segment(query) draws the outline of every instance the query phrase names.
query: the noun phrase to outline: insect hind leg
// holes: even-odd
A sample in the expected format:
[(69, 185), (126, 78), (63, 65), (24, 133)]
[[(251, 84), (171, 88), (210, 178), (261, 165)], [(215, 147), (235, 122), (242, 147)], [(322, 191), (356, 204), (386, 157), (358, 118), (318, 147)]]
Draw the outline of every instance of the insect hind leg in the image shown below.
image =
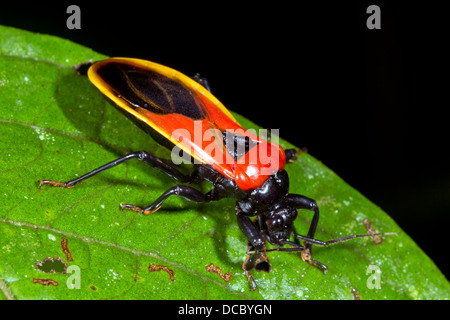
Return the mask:
[(167, 164), (157, 157), (145, 151), (138, 151), (126, 155), (108, 163), (89, 172), (85, 174), (80, 177), (66, 182), (62, 182), (53, 180), (39, 180), (39, 187), (46, 185), (65, 188), (71, 188), (83, 181), (101, 172), (105, 171), (114, 167), (131, 159), (135, 159), (136, 158), (167, 174), (176, 180), (185, 183), (190, 183), (194, 182), (189, 175), (185, 175), (176, 169), (171, 166)]

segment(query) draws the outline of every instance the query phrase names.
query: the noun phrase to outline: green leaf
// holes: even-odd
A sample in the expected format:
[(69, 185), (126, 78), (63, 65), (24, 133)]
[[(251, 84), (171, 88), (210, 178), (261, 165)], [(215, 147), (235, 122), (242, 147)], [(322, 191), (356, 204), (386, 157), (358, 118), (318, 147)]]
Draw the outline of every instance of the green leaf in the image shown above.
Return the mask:
[[(78, 75), (72, 67), (89, 60), (98, 60), (106, 57), (63, 39), (0, 26), (0, 204), (0, 291), (2, 298), (31, 299), (353, 299), (358, 296), (362, 299), (449, 299), (450, 285), (440, 271), (405, 232), (386, 214), (309, 154), (302, 153), (296, 162), (286, 165), (291, 181), (291, 192), (307, 195), (318, 201), (321, 211), (317, 239), (326, 240), (351, 234), (366, 234), (364, 219), (369, 220), (377, 232), (400, 232), (399, 235), (386, 236), (382, 244), (376, 246), (371, 238), (358, 239), (328, 247), (313, 247), (313, 258), (327, 265), (330, 271), (326, 274), (304, 262), (298, 253), (272, 251), (269, 255), (273, 270), (269, 273), (252, 272), (259, 289), (252, 292), (241, 266), (245, 258), (246, 240), (236, 224), (233, 199), (226, 199), (210, 204), (197, 204), (174, 197), (169, 199), (159, 211), (149, 216), (119, 210), (120, 201), (145, 207), (176, 182), (160, 172), (138, 161), (132, 161), (98, 175), (71, 189), (43, 187), (40, 191), (36, 182), (41, 179), (70, 180), (130, 151), (145, 150), (167, 159), (170, 153), (159, 146), (108, 103), (86, 77)], [(294, 224), (298, 233), (306, 234), (312, 215), (309, 211), (302, 211)], [(229, 283), (204, 268), (211, 263), (233, 274)], [(149, 272), (149, 264), (166, 266), (174, 271), (174, 282), (164, 270)], [(61, 239), (66, 239), (73, 261), (69, 260), (61, 245)], [(245, 127), (258, 129), (256, 125), (236, 115)], [(57, 286), (32, 279), (52, 279)], [(282, 140), (282, 146), (291, 147), (289, 143)]]

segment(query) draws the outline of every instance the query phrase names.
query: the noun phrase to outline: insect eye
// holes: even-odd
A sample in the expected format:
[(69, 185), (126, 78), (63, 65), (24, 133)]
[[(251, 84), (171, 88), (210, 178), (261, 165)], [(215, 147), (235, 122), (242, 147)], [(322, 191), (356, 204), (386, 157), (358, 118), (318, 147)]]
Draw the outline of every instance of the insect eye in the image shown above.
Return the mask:
[(273, 231), (277, 231), (282, 230), (284, 226), (284, 222), (282, 218), (273, 218), (275, 219), (270, 219), (267, 223), (269, 229)]

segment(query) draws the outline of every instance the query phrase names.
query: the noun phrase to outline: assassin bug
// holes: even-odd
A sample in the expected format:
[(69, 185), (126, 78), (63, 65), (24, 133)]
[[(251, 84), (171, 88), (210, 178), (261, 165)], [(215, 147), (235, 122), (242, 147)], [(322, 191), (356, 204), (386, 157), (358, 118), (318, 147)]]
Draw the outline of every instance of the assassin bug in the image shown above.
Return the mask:
[[(206, 180), (213, 184), (213, 189), (205, 194), (190, 186), (180, 184), (169, 189), (151, 204), (144, 208), (129, 204), (121, 204), (122, 209), (132, 210), (147, 215), (159, 209), (167, 198), (174, 195), (196, 202), (211, 202), (227, 197), (236, 199), (236, 216), (239, 227), (249, 241), (249, 248), (243, 268), (254, 290), (257, 286), (250, 273), (251, 269), (270, 271), (270, 265), (266, 251), (300, 251), (302, 259), (326, 272), (327, 266), (311, 258), (311, 245), (323, 246), (359, 237), (373, 237), (375, 234), (353, 235), (325, 242), (314, 239), (319, 217), (319, 209), (316, 201), (305, 196), (289, 193), (289, 179), (284, 167), (286, 162), (296, 157), (296, 149), (284, 150), (280, 145), (265, 140), (242, 128), (230, 112), (211, 94), (207, 80), (198, 77), (190, 78), (170, 68), (145, 60), (126, 58), (111, 58), (94, 63), (88, 70), (89, 80), (121, 111), (159, 143), (171, 149), (175, 146), (187, 153), (196, 164), (192, 173), (188, 176), (146, 151), (133, 152), (93, 170), (78, 178), (65, 182), (50, 180), (39, 180), (39, 186), (46, 185), (67, 188), (71, 188), (96, 174), (136, 158), (164, 172), (181, 183), (194, 184)], [(307, 236), (303, 236), (294, 232), (293, 223), (297, 216), (297, 209), (306, 209), (314, 212)], [(213, 143), (206, 146), (195, 137), (199, 132), (202, 137), (208, 136)], [(303, 241), (303, 245), (289, 240), (291, 236)], [(266, 250), (266, 241), (277, 248)], [(250, 217), (257, 217), (254, 222)]]

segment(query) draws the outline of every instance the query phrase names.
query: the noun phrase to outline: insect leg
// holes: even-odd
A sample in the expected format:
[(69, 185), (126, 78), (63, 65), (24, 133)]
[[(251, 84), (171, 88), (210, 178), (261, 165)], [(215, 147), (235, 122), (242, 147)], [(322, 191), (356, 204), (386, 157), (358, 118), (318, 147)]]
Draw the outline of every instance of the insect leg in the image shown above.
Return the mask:
[(286, 161), (288, 161), (295, 158), (297, 151), (296, 149), (286, 149), (285, 152)]
[(162, 205), (162, 204), (169, 196), (174, 195), (180, 196), (188, 200), (196, 202), (210, 202), (214, 200), (212, 193), (208, 193), (204, 194), (198, 190), (192, 187), (180, 185), (178, 185), (163, 193), (157, 200), (147, 207), (143, 209), (139, 207), (133, 205), (122, 203), (121, 205), (123, 209), (131, 210), (148, 215), (158, 210)]
[(399, 234), (399, 232), (386, 232), (382, 233), (364, 234), (355, 235), (351, 235), (343, 237), (330, 240), (325, 242), (320, 240), (310, 238), (296, 234), (293, 234), (294, 237), (316, 245), (322, 246), (326, 246), (337, 243), (357, 238), (373, 237), (380, 236), (392, 235)]
[(91, 171), (78, 178), (65, 182), (56, 181), (52, 180), (39, 180), (39, 188), (43, 185), (47, 185), (66, 188), (72, 188), (77, 184), (99, 173), (112, 168), (128, 160), (136, 158), (167, 174), (178, 181), (187, 183), (191, 182), (190, 177), (185, 175), (176, 169), (167, 164), (160, 159), (153, 155), (145, 151), (139, 151), (128, 154)]
[(257, 287), (256, 283), (254, 279), (249, 271), (244, 269), (244, 272), (248, 280), (252, 286), (252, 289), (249, 290), (253, 291), (257, 289)]
[(302, 152), (307, 152), (306, 146), (298, 150), (294, 149), (286, 149), (285, 152), (286, 161), (289, 162), (295, 162)]
[[(292, 252), (296, 252), (300, 251), (302, 255), (302, 259), (310, 264), (319, 268), (325, 273), (326, 273), (328, 269), (325, 265), (318, 261), (311, 259), (311, 254), (303, 246), (297, 243), (287, 240), (280, 240), (279, 242), (283, 245), (288, 245), (292, 246), (291, 248), (277, 247), (277, 248), (265, 250), (265, 252), (277, 251)], [(391, 235), (398, 234), (398, 232), (387, 232), (385, 233), (366, 234), (356, 235), (352, 235), (334, 239), (330, 240), (326, 242), (319, 240), (299, 235), (295, 233), (291, 234), (298, 239), (304, 240), (306, 244), (313, 244), (321, 246), (326, 246), (337, 243), (357, 238), (369, 237), (378, 236)], [(255, 253), (250, 251), (249, 254)]]
[(250, 270), (254, 269), (260, 271), (271, 272), (271, 266), (268, 258), (265, 251), (266, 246), (265, 241), (260, 232), (259, 227), (252, 222), (249, 217), (239, 212), (238, 211), (237, 216), (238, 224), (245, 236), (249, 239), (247, 247), (247, 257), (244, 262), (242, 267), (248, 280), (252, 287), (251, 291), (257, 290), (257, 285), (250, 272)]
[(240, 228), (244, 235), (249, 239), (250, 243), (254, 248), (257, 252), (258, 251), (265, 248), (265, 241), (261, 235), (261, 233), (259, 229), (255, 226), (248, 216), (245, 215), (239, 212), (237, 212), (237, 221)]
[[(301, 252), (302, 259), (312, 265), (320, 269), (325, 273), (328, 271), (328, 267), (322, 263), (311, 258), (310, 252), (306, 250), (304, 246), (288, 240), (280, 240), (281, 245), (288, 245), (293, 246), (290, 248), (278, 247), (274, 249), (265, 250), (265, 253), (272, 251), (295, 252)], [(306, 239), (310, 240), (314, 243), (318, 242), (322, 244), (323, 242), (319, 240), (316, 241), (315, 239), (309, 239), (305, 237), (301, 237), (301, 239)], [(250, 251), (249, 254), (254, 254), (255, 252)]]
[[(318, 223), (319, 217), (319, 209), (315, 200), (309, 198), (305, 196), (294, 194), (288, 194), (285, 200), (288, 204), (293, 206), (299, 209), (305, 209), (309, 210), (314, 211), (314, 215), (312, 219), (308, 233), (306, 238), (314, 239), (314, 237)], [(305, 246), (305, 250), (310, 251), (311, 249), (311, 242), (306, 241)]]
[(256, 283), (249, 270), (255, 269), (257, 271), (263, 271), (267, 273), (271, 271), (271, 265), (267, 256), (264, 251), (261, 252), (255, 251), (253, 246), (248, 241), (247, 250), (247, 257), (244, 262), (242, 267), (247, 278), (252, 287), (251, 292), (257, 289)]
[(191, 78), (203, 86), (210, 92), (211, 92), (211, 89), (208, 81), (207, 78), (199, 76), (201, 75), (197, 73)]
[[(308, 262), (309, 264), (319, 268), (320, 269), (325, 273), (328, 271), (328, 267), (322, 263), (318, 261), (311, 259), (310, 250), (309, 252), (306, 248), (306, 244), (305, 247), (304, 247), (294, 242), (287, 240), (283, 240), (279, 242), (284, 245), (286, 244), (292, 246), (292, 248), (278, 248), (275, 250), (280, 251), (301, 251), (303, 260)], [(316, 239), (311, 239), (314, 240)]]

